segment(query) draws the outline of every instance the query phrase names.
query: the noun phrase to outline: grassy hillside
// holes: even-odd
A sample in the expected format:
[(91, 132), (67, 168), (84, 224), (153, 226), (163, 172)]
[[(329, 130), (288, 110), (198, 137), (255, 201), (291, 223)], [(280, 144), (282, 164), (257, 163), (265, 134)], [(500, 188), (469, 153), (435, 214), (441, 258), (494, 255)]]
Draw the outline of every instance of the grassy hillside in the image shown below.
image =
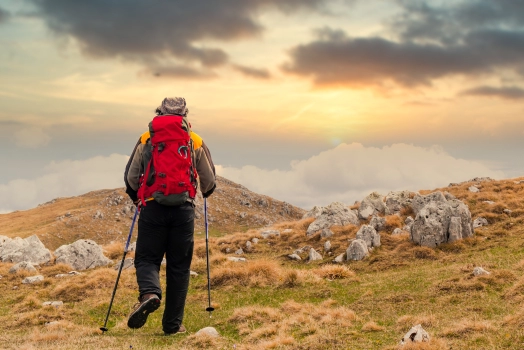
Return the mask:
[[(477, 229), (474, 237), (433, 249), (412, 245), (406, 235), (391, 236), (392, 229), (402, 226), (409, 211), (403, 211), (402, 217), (388, 216), (385, 230), (380, 232), (382, 245), (363, 261), (332, 265), (331, 260), (347, 248), (349, 239), (354, 238), (358, 228), (352, 225), (332, 228), (332, 255), (324, 254), (324, 260), (312, 263), (291, 261), (286, 257), (296, 249), (307, 246), (322, 251), (325, 240), (318, 235), (306, 237), (305, 232), (312, 219), (275, 223), (271, 227), (282, 231), (280, 238), (262, 239), (258, 229), (248, 229), (211, 238), (212, 298), (216, 310), (211, 317), (205, 311), (207, 303), (207, 281), (205, 273), (205, 243), (202, 235), (195, 235), (197, 241), (192, 269), (200, 274), (191, 280), (184, 324), (189, 330), (188, 334), (168, 338), (161, 335), (162, 308), (152, 314), (146, 326), (136, 331), (126, 328), (127, 315), (136, 298), (136, 284), (133, 271), (124, 270), (110, 320), (110, 331), (102, 336), (98, 328), (102, 325), (117, 272), (111, 268), (100, 268), (66, 279), (56, 279), (55, 274), (69, 271), (70, 267), (62, 265), (44, 266), (39, 271), (47, 280), (37, 285), (21, 285), (24, 273), (13, 275), (8, 273), (11, 264), (0, 264), (0, 301), (0, 348), (11, 349), (201, 349), (396, 349), (400, 339), (414, 324), (421, 324), (431, 336), (431, 343), (403, 349), (522, 349), (524, 345), (524, 229), (522, 224), (524, 217), (524, 182), (514, 179), (479, 183), (480, 193), (467, 191), (472, 182), (443, 188), (469, 205), (473, 218), (483, 216), (491, 225)], [(235, 263), (227, 260), (233, 251), (255, 236), (261, 240), (245, 253), (248, 263)], [(206, 326), (214, 326), (223, 336), (219, 339), (195, 336), (194, 332)], [(109, 257), (118, 259), (123, 248), (119, 241), (105, 247)], [(488, 276), (473, 277), (472, 271), (478, 265), (491, 272)], [(63, 300), (64, 306), (57, 308), (42, 306), (43, 301)], [(27, 230), (20, 224), (10, 228), (10, 235)]]

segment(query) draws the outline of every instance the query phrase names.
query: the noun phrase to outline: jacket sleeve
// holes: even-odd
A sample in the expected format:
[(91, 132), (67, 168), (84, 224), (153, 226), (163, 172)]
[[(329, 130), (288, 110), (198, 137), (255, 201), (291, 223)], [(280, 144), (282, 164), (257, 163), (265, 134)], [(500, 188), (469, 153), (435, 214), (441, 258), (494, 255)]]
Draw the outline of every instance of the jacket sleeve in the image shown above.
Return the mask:
[(200, 180), (200, 189), (204, 198), (208, 197), (212, 194), (216, 187), (216, 183), (215, 168), (209, 150), (206, 145), (202, 142), (202, 146), (195, 150), (196, 165), (196, 169)]
[(127, 164), (125, 173), (124, 178), (126, 185), (126, 192), (133, 201), (138, 200), (137, 192), (138, 190), (140, 177), (143, 172), (142, 165), (142, 156), (144, 145), (139, 140)]

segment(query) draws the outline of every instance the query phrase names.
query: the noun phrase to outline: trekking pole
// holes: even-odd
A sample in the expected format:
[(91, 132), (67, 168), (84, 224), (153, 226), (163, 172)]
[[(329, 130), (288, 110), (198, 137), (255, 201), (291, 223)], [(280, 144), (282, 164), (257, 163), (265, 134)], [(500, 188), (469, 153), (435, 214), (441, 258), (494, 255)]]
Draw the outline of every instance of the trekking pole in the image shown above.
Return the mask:
[(128, 251), (130, 241), (134, 227), (136, 219), (140, 210), (140, 203), (136, 209), (134, 215), (131, 226), (130, 230), (125, 247), (123, 256), (120, 264), (118, 273), (114, 288), (112, 294), (109, 306), (103, 327), (100, 328), (102, 334), (107, 331), (108, 331), (107, 324), (110, 313), (117, 288), (119, 280), (124, 263), (126, 255)]
[(206, 252), (207, 268), (208, 290), (208, 298), (209, 304), (207, 308), (206, 309), (209, 313), (211, 319), (211, 314), (214, 309), (211, 305), (210, 284), (210, 267), (209, 258), (208, 237), (209, 237), (208, 230), (208, 226), (207, 205), (207, 201), (205, 197), (204, 200), (204, 208), (205, 220), (206, 242)]

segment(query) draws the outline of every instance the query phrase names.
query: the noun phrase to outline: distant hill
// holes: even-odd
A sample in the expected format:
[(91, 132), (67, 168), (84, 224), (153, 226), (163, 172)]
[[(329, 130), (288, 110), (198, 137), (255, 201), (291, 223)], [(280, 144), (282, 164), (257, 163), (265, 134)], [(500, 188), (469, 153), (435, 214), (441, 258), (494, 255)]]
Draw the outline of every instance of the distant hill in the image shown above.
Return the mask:
[[(76, 197), (58, 198), (32, 209), (0, 215), (0, 235), (23, 238), (36, 234), (48, 249), (53, 250), (63, 244), (68, 244), (83, 238), (95, 240), (98, 244), (107, 244), (114, 241), (124, 241), (127, 237), (133, 215), (134, 206), (125, 193), (123, 188), (93, 191)], [(300, 219), (305, 212), (305, 210), (267, 196), (257, 194), (238, 184), (218, 176), (216, 192), (208, 199), (208, 212), (210, 231), (214, 236), (237, 231), (244, 231), (250, 228), (263, 227), (279, 222)], [(204, 232), (203, 201), (200, 196), (197, 200), (195, 227), (195, 233)]]

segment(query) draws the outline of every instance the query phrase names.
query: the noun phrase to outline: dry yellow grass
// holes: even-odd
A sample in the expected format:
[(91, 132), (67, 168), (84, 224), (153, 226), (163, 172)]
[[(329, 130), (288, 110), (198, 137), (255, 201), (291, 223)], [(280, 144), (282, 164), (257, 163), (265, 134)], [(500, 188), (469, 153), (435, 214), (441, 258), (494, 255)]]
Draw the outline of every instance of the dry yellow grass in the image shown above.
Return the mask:
[(377, 332), (384, 331), (385, 329), (385, 327), (379, 325), (375, 322), (373, 321), (369, 321), (362, 326), (361, 331), (364, 332)]
[(338, 265), (328, 264), (313, 270), (313, 274), (314, 273), (323, 278), (326, 278), (331, 280), (338, 279), (346, 279), (350, 278), (354, 280), (358, 280), (355, 273), (348, 268), (349, 267), (342, 265)]

